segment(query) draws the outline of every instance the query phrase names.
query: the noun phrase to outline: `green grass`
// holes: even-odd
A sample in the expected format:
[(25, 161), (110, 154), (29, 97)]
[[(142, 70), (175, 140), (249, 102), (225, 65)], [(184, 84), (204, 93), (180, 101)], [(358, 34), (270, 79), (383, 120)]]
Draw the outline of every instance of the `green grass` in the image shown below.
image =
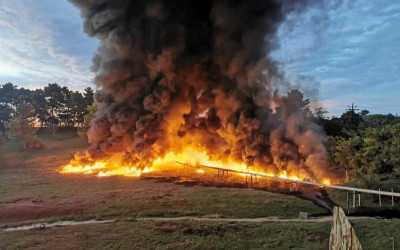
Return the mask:
[(243, 188), (212, 187), (194, 186), (188, 187), (169, 182), (152, 179), (145, 179), (126, 177), (115, 177), (101, 178), (89, 175), (68, 175), (59, 173), (60, 167), (65, 164), (72, 158), (75, 151), (85, 149), (87, 145), (84, 139), (70, 134), (59, 134), (56, 139), (49, 135), (42, 135), (41, 139), (45, 142), (47, 148), (42, 151), (28, 152), (22, 150), (22, 146), (16, 141), (9, 141), (2, 149), (0, 157), (4, 160), (0, 170), (0, 226), (38, 219), (76, 219), (143, 216), (162, 216), (209, 215), (227, 217), (264, 217), (268, 216), (289, 217), (297, 217), (301, 210), (312, 214), (328, 213), (326, 209), (317, 206), (311, 202), (294, 196)]
[[(323, 213), (327, 211), (308, 201), (291, 196), (249, 189), (206, 187), (196, 186), (190, 187), (152, 180), (144, 180), (120, 177), (102, 178), (87, 176), (60, 176), (54, 173), (44, 173), (34, 178), (30, 172), (28, 180), (4, 180), (0, 186), (0, 203), (11, 203), (17, 206), (36, 201), (35, 205), (50, 209), (48, 212), (38, 213), (33, 213), (31, 219), (66, 215), (73, 216), (77, 219), (91, 217), (101, 218), (135, 216), (165, 216), (204, 215), (217, 214), (223, 217), (262, 217), (267, 216), (296, 217), (300, 211), (306, 211), (312, 214)], [(18, 217), (12, 218), (2, 218), (1, 222), (8, 222), (19, 221)]]
[[(58, 228), (51, 228), (41, 231), (35, 230), (12, 232), (4, 232), (0, 234), (0, 248), (14, 249), (23, 248), (72, 249), (199, 249), (327, 249), (328, 245), (330, 229), (330, 222), (314, 223), (296, 223), (280, 222), (258, 223), (239, 223), (195, 222), (184, 221), (176, 222), (132, 221), (122, 221), (109, 224), (83, 225)], [(400, 235), (400, 219), (387, 220), (369, 219), (352, 222), (364, 250), (391, 249), (391, 237)], [(400, 243), (398, 238), (396, 243)]]
[[(78, 137), (75, 133), (67, 132), (69, 133), (63, 133), (57, 134), (55, 138), (50, 134), (40, 134), (38, 137), (44, 142), (45, 148), (41, 150), (29, 151), (24, 150), (21, 141), (17, 139), (12, 139), (7, 141), (6, 144), (0, 147), (0, 159), (3, 158), (3, 161), (9, 158), (16, 157), (20, 160), (27, 160), (31, 159), (35, 157), (49, 155), (59, 155), (65, 154), (66, 151), (87, 148), (88, 144), (85, 138)], [(2, 165), (0, 162), (0, 166)]]
[[(295, 196), (242, 188), (187, 186), (159, 180), (122, 177), (100, 178), (88, 175), (69, 175), (59, 174), (60, 166), (67, 163), (76, 151), (87, 148), (87, 141), (70, 133), (61, 133), (55, 138), (46, 134), (40, 135), (46, 146), (45, 150), (30, 152), (24, 151), (20, 142), (15, 140), (7, 142), (0, 150), (0, 227), (23, 224), (29, 224), (40, 221), (75, 220), (114, 218), (123, 218), (139, 216), (158, 216), (162, 217), (183, 215), (233, 217), (237, 218), (274, 216), (283, 217), (297, 217), (300, 210), (317, 215), (328, 211)], [(85, 225), (47, 229), (43, 231), (33, 230), (27, 231), (0, 233), (0, 249), (37, 248), (48, 248), (81, 249), (96, 248), (111, 249), (115, 248), (146, 249), (287, 249), (327, 249), (330, 229), (330, 223), (285, 223), (281, 222), (259, 223), (163, 222), (140, 221), (136, 222), (121, 221), (113, 224)], [(365, 249), (390, 249), (390, 237), (400, 235), (400, 219), (376, 220), (369, 219), (354, 222), (356, 233)], [(336, 203), (346, 207), (346, 192), (327, 190), (330, 196)], [(377, 201), (364, 196), (363, 204), (370, 205)], [(386, 185), (397, 185), (398, 181), (386, 180)], [(349, 185), (358, 185), (362, 187), (362, 183), (349, 183)]]
[(363, 249), (367, 250), (368, 249), (374, 250), (379, 249), (392, 249), (392, 244), (391, 237), (396, 237), (396, 246), (400, 246), (400, 219), (370, 219), (368, 220), (360, 220), (352, 222), (357, 236), (362, 244)]
[(35, 230), (5, 233), (0, 236), (0, 248), (7, 246), (7, 249), (28, 248), (40, 248), (45, 246), (49, 249), (61, 248), (66, 249), (327, 249), (329, 236), (330, 223), (241, 223), (188, 222), (142, 222), (119, 222), (111, 224), (84, 225), (61, 228), (52, 228), (41, 231)]
[[(361, 177), (355, 180), (339, 185), (348, 186), (376, 190), (380, 189), (383, 191), (391, 191), (392, 188), (394, 192), (400, 192), (400, 177), (393, 175), (388, 175), (386, 176), (371, 176)], [(350, 208), (350, 212), (355, 213), (363, 213), (368, 210), (372, 212), (375, 211), (379, 213), (384, 210), (392, 209), (392, 197), (388, 196), (381, 196), (382, 207), (379, 207), (379, 197), (378, 195), (362, 193), (361, 196), (361, 204), (362, 208), (358, 208), (354, 209)], [(331, 189), (327, 189), (327, 192), (331, 200), (343, 208), (347, 208), (347, 192), (339, 190)], [(394, 197), (394, 209), (400, 209), (400, 198)], [(351, 207), (353, 203), (353, 194), (349, 191), (349, 202)], [(356, 196), (356, 203), (358, 206), (358, 196)]]

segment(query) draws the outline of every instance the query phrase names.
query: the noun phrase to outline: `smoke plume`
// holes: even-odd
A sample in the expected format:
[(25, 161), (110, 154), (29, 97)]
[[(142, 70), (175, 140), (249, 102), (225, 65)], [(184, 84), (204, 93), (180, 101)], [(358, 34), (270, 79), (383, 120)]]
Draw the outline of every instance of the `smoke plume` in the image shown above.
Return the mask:
[(276, 30), (287, 14), (301, 9), (304, 1), (252, 0), (203, 0), (199, 1), (171, 0), (69, 0), (81, 9), (86, 34), (100, 40), (100, 46), (93, 60), (93, 70), (96, 74), (95, 80), (98, 90), (95, 97), (98, 108), (88, 133), (91, 146), (84, 155), (76, 155), (76, 162), (103, 160), (118, 155), (121, 162), (142, 167), (149, 166), (154, 160), (170, 151), (179, 151), (189, 146), (206, 150), (213, 159), (221, 161), (230, 160), (246, 164), (255, 168), (278, 172), (284, 170), (298, 175), (319, 179), (325, 175), (328, 167), (323, 133), (318, 126), (305, 117), (301, 104), (302, 94), (293, 90), (287, 95), (279, 95), (281, 77), (273, 60), (268, 57), (269, 53), (276, 48)]

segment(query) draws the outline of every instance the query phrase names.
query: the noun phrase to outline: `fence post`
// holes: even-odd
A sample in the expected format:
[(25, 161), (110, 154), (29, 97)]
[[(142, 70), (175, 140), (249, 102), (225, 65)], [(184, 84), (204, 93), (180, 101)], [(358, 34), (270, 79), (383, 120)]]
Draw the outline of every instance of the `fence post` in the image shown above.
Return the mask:
[[(392, 207), (394, 207), (394, 196), (392, 195)], [(393, 187), (391, 190), (392, 194), (393, 193)]]
[(392, 249), (395, 250), (395, 237), (391, 237), (392, 243)]
[(383, 206), (382, 205), (381, 200), (381, 194), (380, 193), (381, 189), (379, 187), (379, 207)]

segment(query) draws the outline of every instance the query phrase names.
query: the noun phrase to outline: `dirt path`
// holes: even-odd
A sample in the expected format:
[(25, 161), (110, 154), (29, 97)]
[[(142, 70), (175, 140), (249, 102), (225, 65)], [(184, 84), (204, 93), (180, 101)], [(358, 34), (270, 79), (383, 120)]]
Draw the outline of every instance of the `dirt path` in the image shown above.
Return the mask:
[[(315, 217), (311, 217), (307, 219), (303, 220), (298, 218), (287, 218), (271, 217), (249, 218), (230, 218), (208, 217), (201, 217), (186, 216), (182, 217), (146, 217), (128, 218), (124, 221), (132, 221), (133, 218), (137, 221), (157, 221), (161, 222), (176, 221), (193, 221), (216, 222), (246, 222), (251, 223), (274, 222), (296, 222), (315, 223), (332, 221), (332, 216)], [(61, 221), (50, 223), (40, 223), (29, 225), (6, 228), (1, 230), (6, 232), (9, 231), (16, 231), (36, 229), (41, 229), (53, 227), (60, 227), (77, 225), (90, 224), (114, 223), (118, 220), (111, 219), (109, 220), (98, 220), (76, 221)], [(350, 220), (372, 219), (375, 217), (346, 217)], [(125, 220), (118, 219), (119, 223), (120, 222)]]
[[(233, 218), (203, 217), (199, 217), (186, 216), (182, 217), (140, 217), (135, 220), (142, 221), (180, 221), (184, 220), (195, 221), (221, 222), (247, 222), (251, 223), (270, 222), (325, 222), (332, 221), (332, 216), (315, 217), (311, 217), (307, 219), (293, 218), (266, 217), (254, 218)], [(350, 220), (368, 219), (372, 219), (374, 217), (346, 217)]]

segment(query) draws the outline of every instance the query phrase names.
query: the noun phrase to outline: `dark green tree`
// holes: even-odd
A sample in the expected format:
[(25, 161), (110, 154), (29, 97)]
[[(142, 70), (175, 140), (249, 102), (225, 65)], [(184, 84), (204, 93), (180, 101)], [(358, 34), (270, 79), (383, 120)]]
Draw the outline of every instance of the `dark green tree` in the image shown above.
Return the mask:
[(44, 90), (40, 89), (36, 89), (38, 90), (33, 91), (31, 97), (31, 102), (34, 107), (35, 111), (35, 115), (39, 122), (41, 126), (42, 127), (47, 124), (48, 121), (50, 117), (49, 110), (48, 110), (46, 98)]
[(54, 84), (50, 84), (44, 88), (47, 109), (49, 110), (49, 116), (47, 122), (48, 126), (55, 127), (59, 126), (60, 121), (58, 115), (63, 107), (63, 105), (65, 102), (65, 97), (62, 90), (62, 89), (63, 88), (56, 83), (52, 83)]
[(16, 86), (11, 83), (7, 83), (5, 84), (0, 86), (0, 103), (6, 104), (15, 107), (18, 103), (18, 96), (17, 92), (18, 92), (17, 86)]
[(399, 171), (400, 159), (400, 145), (399, 141), (400, 133), (400, 124), (393, 126), (388, 125), (379, 129), (373, 128), (368, 128), (362, 133), (363, 141), (362, 160), (364, 165), (368, 168), (368, 173), (380, 174), (391, 173), (397, 169)]
[(389, 113), (389, 114), (386, 115), (382, 114), (376, 114), (368, 115), (363, 117), (364, 122), (363, 125), (366, 128), (381, 128), (387, 125), (393, 125), (399, 123), (400, 123), (400, 117), (397, 117)]
[(325, 132), (326, 132), (327, 135), (332, 136), (339, 136), (346, 137), (346, 133), (343, 132), (344, 127), (341, 119), (336, 117), (332, 117), (331, 119), (327, 119), (323, 120), (323, 125), (322, 123)]
[(78, 135), (83, 137), (86, 136), (87, 136), (87, 131), (88, 131), (90, 127), (90, 123), (94, 116), (97, 109), (97, 103), (93, 101), (92, 105), (88, 106), (87, 109), (88, 112), (87, 113), (84, 117), (84, 121), (82, 125), (78, 130)]
[(85, 88), (83, 93), (84, 99), (84, 107), (86, 107), (91, 106), (94, 101), (94, 92), (92, 88), (90, 87), (86, 87), (88, 88)]
[(357, 129), (362, 121), (363, 121), (363, 119), (361, 115), (356, 113), (353, 111), (347, 111), (341, 115), (341, 118), (344, 129), (351, 130), (357, 130)]
[(13, 111), (10, 107), (9, 105), (2, 103), (4, 104), (0, 104), (0, 133), (4, 133), (5, 135), (5, 124), (11, 117), (11, 115)]
[(367, 110), (362, 110), (360, 113), (361, 116), (363, 117), (367, 116), (370, 112)]
[(87, 113), (87, 108), (85, 105), (84, 97), (81, 92), (76, 91), (71, 93), (71, 97), (69, 103), (69, 105), (71, 109), (71, 114), (73, 118), (73, 124), (71, 125), (77, 125), (79, 128), (82, 123), (83, 123), (85, 114)]
[(61, 90), (62, 96), (63, 96), (60, 107), (57, 112), (58, 117), (60, 122), (60, 126), (73, 126), (75, 117), (74, 118), (73, 108), (71, 102), (71, 97), (73, 92), (71, 91), (66, 87), (62, 87)]
[(28, 89), (22, 88), (16, 90), (16, 98), (14, 103), (12, 104), (16, 106), (23, 103), (31, 103), (32, 101), (31, 99), (32, 91)]

